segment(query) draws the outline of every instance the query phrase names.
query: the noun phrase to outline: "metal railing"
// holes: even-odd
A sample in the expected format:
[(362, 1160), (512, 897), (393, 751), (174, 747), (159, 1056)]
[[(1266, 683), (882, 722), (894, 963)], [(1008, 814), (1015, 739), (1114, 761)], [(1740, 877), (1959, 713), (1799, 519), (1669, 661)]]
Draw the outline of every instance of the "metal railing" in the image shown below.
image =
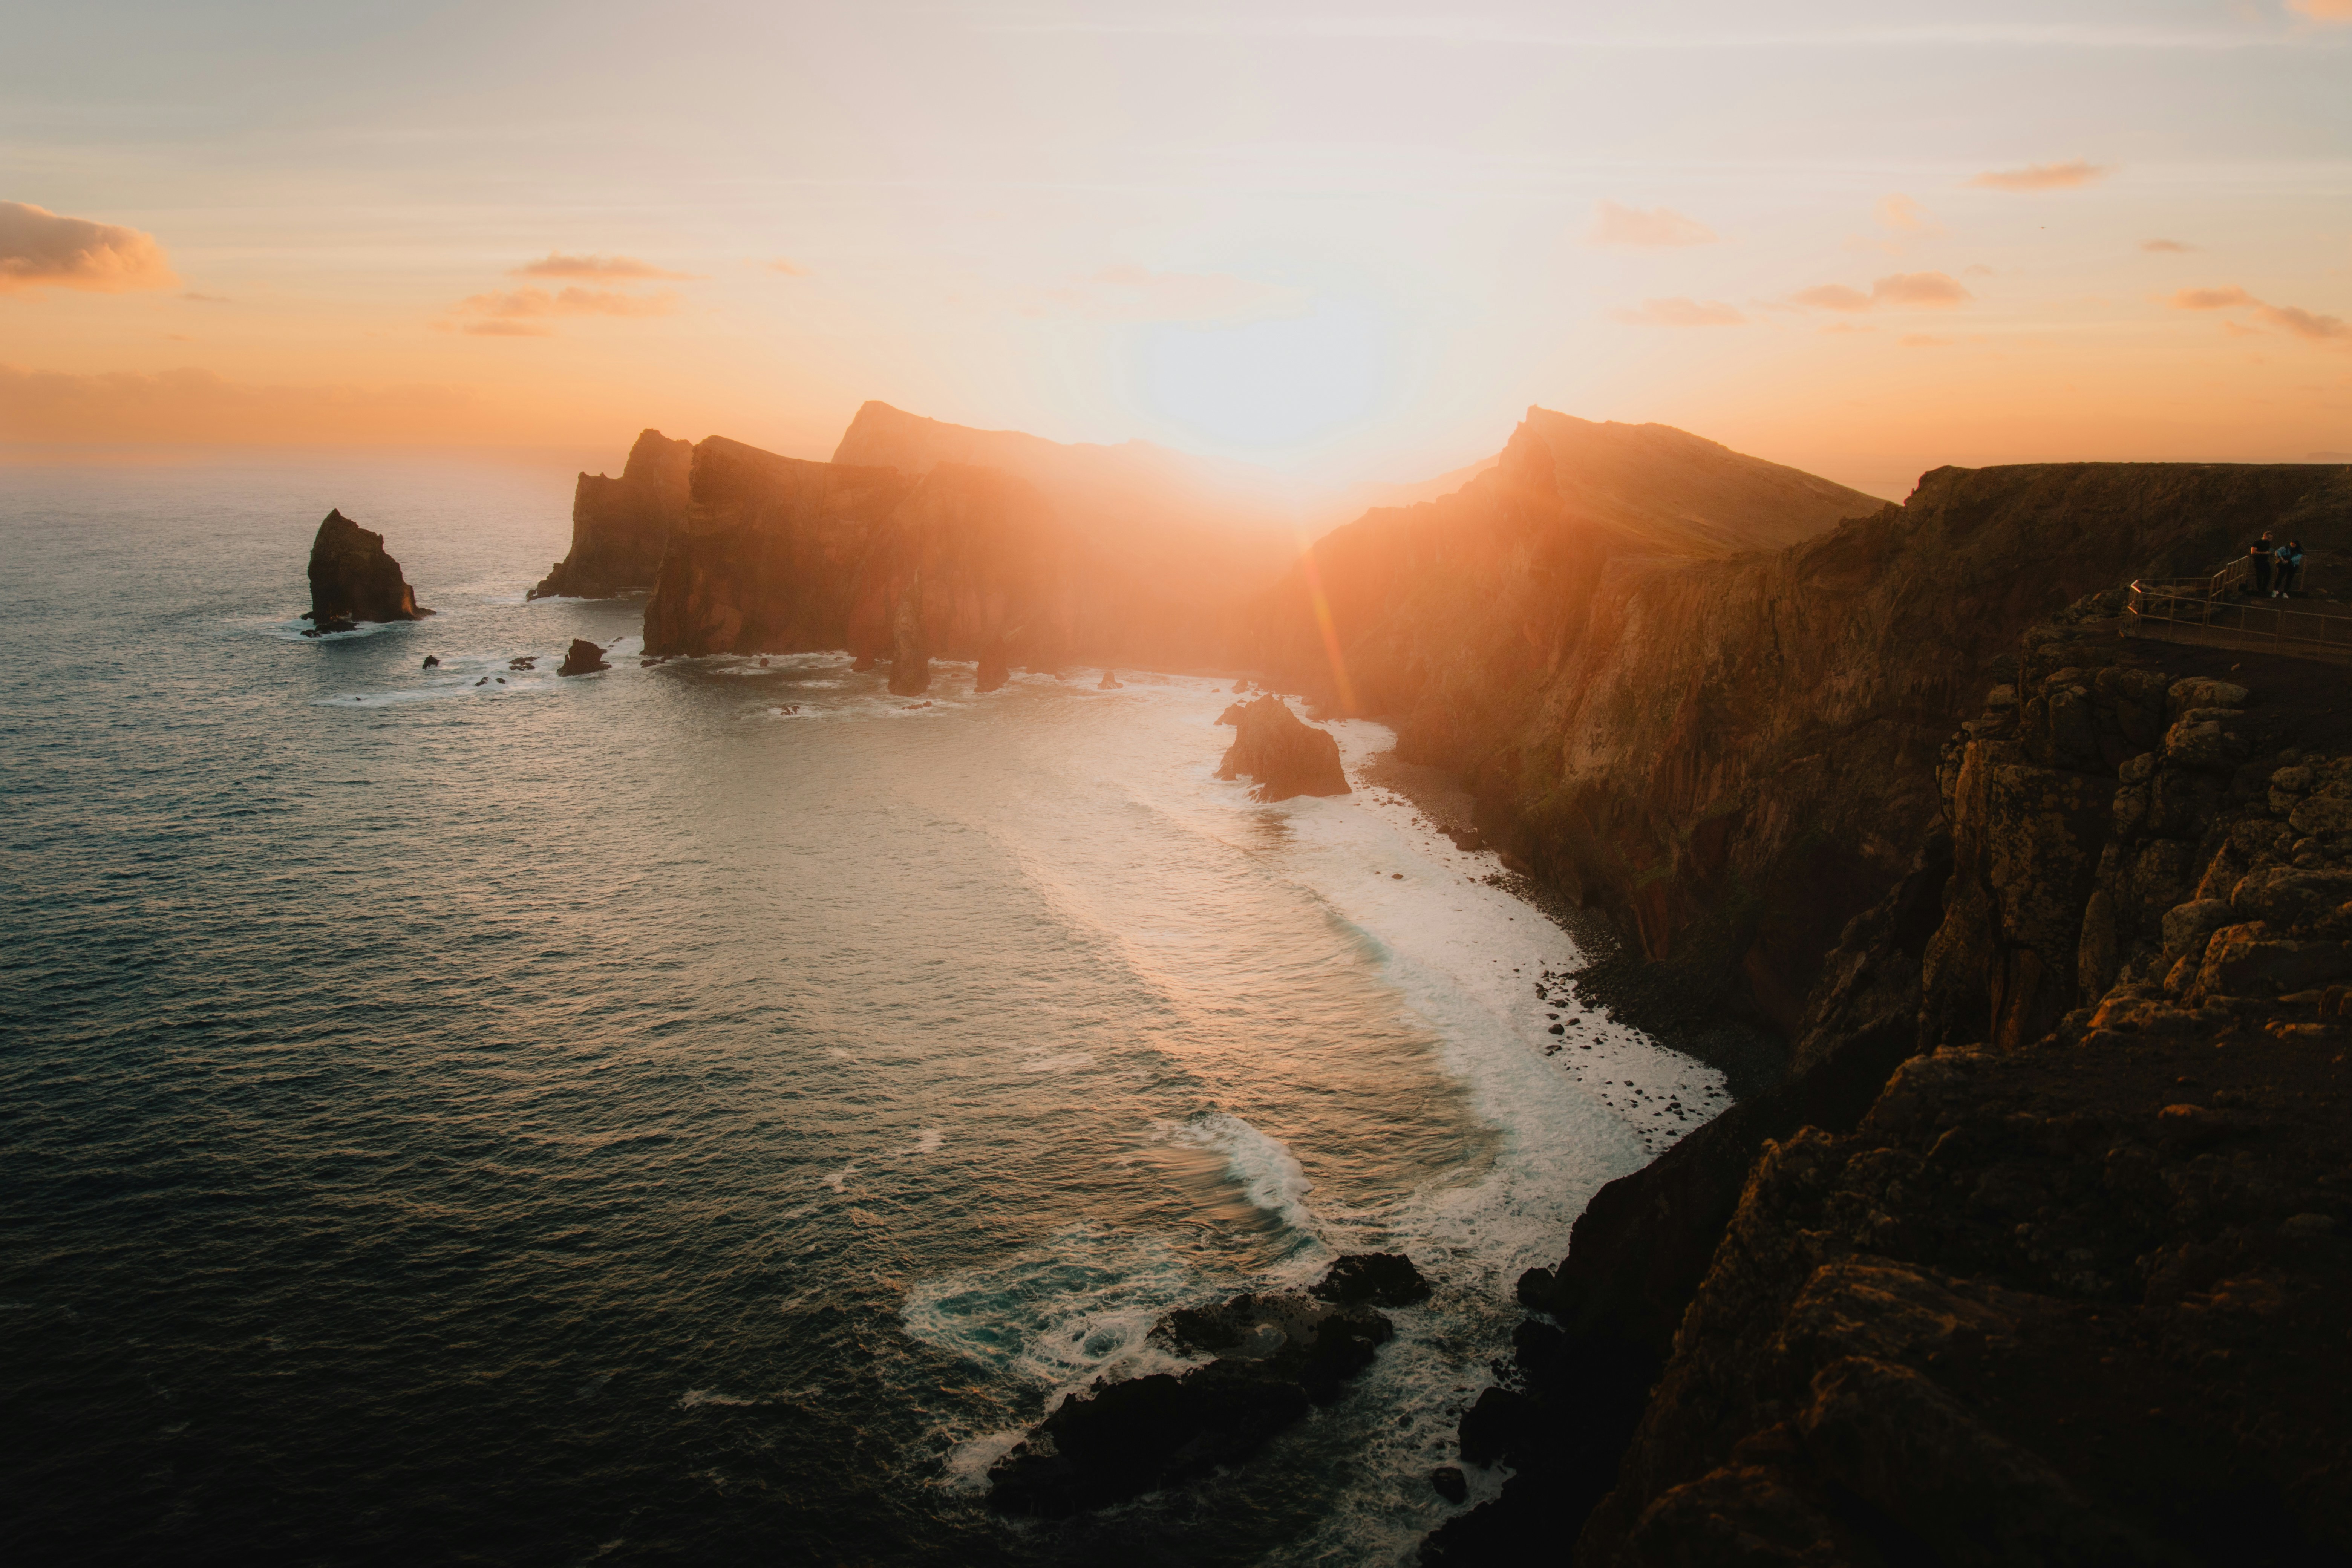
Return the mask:
[(2252, 557), (2237, 557), (2205, 577), (2136, 580), (2128, 589), (2123, 633), (2178, 640), (2222, 642), (2249, 648), (2269, 644), (2283, 652), (2352, 656), (2352, 616), (2294, 607), (2289, 600), (2240, 597), (2238, 590), (2252, 578)]

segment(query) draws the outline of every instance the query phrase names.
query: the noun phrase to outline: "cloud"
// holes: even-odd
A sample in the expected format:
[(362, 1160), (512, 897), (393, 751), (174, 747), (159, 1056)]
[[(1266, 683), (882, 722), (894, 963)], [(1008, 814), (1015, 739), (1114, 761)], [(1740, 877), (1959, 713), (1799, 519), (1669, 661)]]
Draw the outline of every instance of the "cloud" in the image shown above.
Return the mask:
[(1921, 334), (1907, 334), (1898, 340), (1899, 346), (1909, 347), (1930, 347), (1949, 346), (1956, 341), (1949, 338)]
[(1874, 327), (1865, 326), (1848, 321), (1838, 321), (1823, 326), (1818, 330), (1822, 334), (1870, 333), (1877, 331)]
[(1924, 238), (1943, 237), (1948, 231), (1910, 196), (1897, 193), (1881, 198), (1875, 209), (1877, 220), (1885, 228)]
[(152, 236), (135, 229), (60, 216), (29, 204), (0, 202), (0, 292), (57, 287), (106, 292), (175, 287), (177, 283), (163, 249)]
[(2238, 285), (2214, 288), (2179, 289), (2168, 301), (2173, 309), (2198, 311), (2245, 309), (2251, 310), (2256, 319), (2271, 326), (2312, 342), (2352, 342), (2352, 326), (2340, 318), (2319, 314), (2301, 308), (2262, 301)]
[(1732, 305), (1719, 301), (1701, 301), (1681, 297), (1645, 300), (1638, 310), (1615, 310), (1610, 313), (1616, 321), (1631, 325), (1680, 327), (1732, 326), (1746, 324), (1747, 317)]
[(574, 279), (598, 280), (692, 280), (696, 275), (666, 270), (633, 258), (592, 256), (575, 257), (551, 252), (548, 257), (512, 269), (509, 276), (556, 279)]
[(1869, 293), (1843, 285), (1825, 284), (1804, 289), (1790, 296), (1791, 302), (1803, 308), (1854, 313), (1877, 308), (1943, 309), (1960, 305), (1975, 298), (1957, 280), (1941, 271), (1886, 275), (1874, 281)]
[(184, 291), (179, 296), (183, 300), (207, 303), (228, 303), (232, 301), (226, 297), (212, 295), (193, 291)]
[(765, 264), (766, 269), (787, 278), (804, 278), (812, 275), (809, 269), (789, 259), (779, 258)]
[(1691, 246), (1716, 243), (1718, 237), (1705, 225), (1664, 207), (1646, 210), (1630, 208), (1604, 199), (1597, 204), (1595, 226), (1587, 238), (1591, 245), (1653, 247)]
[(2152, 253), (2182, 254), (2195, 251), (2198, 247), (2185, 243), (2163, 238), (2152, 238), (2141, 242), (2139, 247), (2142, 251)]
[[(1234, 322), (1301, 315), (1307, 301), (1297, 290), (1222, 273), (1155, 272), (1139, 265), (1122, 264), (1102, 268), (1081, 289), (1045, 289), (1044, 298), (1054, 307), (1075, 310), (1096, 319), (1131, 321)], [(1024, 313), (1045, 314), (1044, 308), (1033, 307)]]
[(1990, 277), (1995, 275), (1994, 269), (1983, 264), (1970, 264), (1963, 268), (1962, 277)]
[(1871, 297), (1861, 291), (1843, 285), (1825, 284), (1802, 289), (1791, 296), (1792, 302), (1807, 308), (1843, 311), (1857, 311), (1868, 310), (1872, 304)]
[(2311, 20), (2324, 24), (2352, 24), (2352, 0), (2287, 0), (2287, 9)]
[(1949, 275), (1937, 271), (1890, 275), (1874, 280), (1872, 291), (1873, 304), (1903, 307), (1943, 309), (1960, 305), (1974, 298), (1965, 288)]
[(474, 336), (551, 336), (550, 329), (521, 324), (554, 317), (599, 316), (641, 318), (669, 314), (678, 303), (675, 292), (643, 295), (569, 286), (555, 293), (535, 288), (484, 293), (467, 298), (455, 308), (453, 314), (476, 318), (462, 329)]
[(1986, 172), (1966, 182), (1968, 186), (2017, 192), (2032, 192), (2075, 188), (2096, 183), (2113, 171), (2110, 167), (2095, 165), (2078, 159), (2053, 164), (2032, 164), (2019, 169)]
[(2180, 289), (2172, 296), (2169, 302), (2173, 309), (2193, 310), (2224, 310), (2252, 305), (2258, 302), (2242, 288), (2231, 286), (2221, 288)]

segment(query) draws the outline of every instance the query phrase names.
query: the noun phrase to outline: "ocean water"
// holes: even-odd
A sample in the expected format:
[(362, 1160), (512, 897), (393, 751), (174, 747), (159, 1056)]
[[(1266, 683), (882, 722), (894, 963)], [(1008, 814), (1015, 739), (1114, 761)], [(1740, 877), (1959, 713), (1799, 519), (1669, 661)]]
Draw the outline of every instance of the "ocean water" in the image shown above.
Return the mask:
[[(1540, 1001), (1535, 977), (1575, 962), (1570, 941), (1386, 790), (1264, 805), (1216, 779), (1218, 682), (1122, 670), (1124, 690), (1027, 676), (986, 697), (952, 664), (919, 707), (832, 655), (638, 664), (637, 602), (523, 601), (568, 534), (566, 474), (377, 459), (0, 472), (0, 1359), (8, 1554), (17, 1562), (1399, 1563), (1451, 1510), (1427, 1483), (1507, 1341), (1516, 1274), (1558, 1258), (1584, 1200), (1724, 1103), (1720, 1076), (1606, 1019)], [(1403, 1249), (1438, 1286), (1352, 1392), (1237, 1472), (1066, 1525), (995, 1521), (979, 1504), (986, 1467), (1055, 1400), (1093, 1379), (1165, 1365), (1144, 1336), (1167, 1308), (1314, 1276), (1341, 1250)], [(318, 640), (299, 637), (309, 536), (331, 504), (383, 531), (435, 618)], [(551, 673), (573, 636), (617, 645), (611, 672), (572, 680)], [(1351, 772), (1390, 742), (1377, 724), (1337, 726)]]

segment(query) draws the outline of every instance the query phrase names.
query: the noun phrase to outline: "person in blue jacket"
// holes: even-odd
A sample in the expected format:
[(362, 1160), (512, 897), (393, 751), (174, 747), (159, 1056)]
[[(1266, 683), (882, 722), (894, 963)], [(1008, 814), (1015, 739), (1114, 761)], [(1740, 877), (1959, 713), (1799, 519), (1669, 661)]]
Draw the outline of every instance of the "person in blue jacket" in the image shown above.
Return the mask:
[(2291, 595), (2299, 584), (2303, 554), (2298, 542), (2289, 541), (2280, 545), (2273, 553), (2274, 563), (2274, 596), (2284, 598)]

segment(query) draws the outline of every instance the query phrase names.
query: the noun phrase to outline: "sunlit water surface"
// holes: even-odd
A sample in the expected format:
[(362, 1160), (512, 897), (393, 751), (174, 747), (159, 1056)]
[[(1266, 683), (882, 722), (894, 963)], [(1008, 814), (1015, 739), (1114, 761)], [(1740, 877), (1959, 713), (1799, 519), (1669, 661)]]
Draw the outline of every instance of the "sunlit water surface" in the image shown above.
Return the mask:
[[(954, 665), (917, 708), (835, 655), (638, 665), (638, 601), (524, 603), (524, 587), (564, 547), (566, 475), (372, 462), (0, 473), (0, 826), (6, 847), (0, 951), (0, 1387), (6, 1391), (8, 1529), (18, 1562), (1394, 1563), (1450, 1511), (1427, 1481), (1507, 1341), (1517, 1272), (1558, 1257), (1584, 1199), (1722, 1102), (1717, 1075), (1600, 1018), (1576, 1016), (1559, 1053), (1532, 979), (1573, 959), (1568, 940), (1385, 792), (1263, 806), (1211, 773), (1227, 738), (1214, 682), (1127, 673), (1122, 691), (1028, 676), (987, 697)], [(1066, 1526), (996, 1521), (978, 1503), (986, 1467), (1053, 1399), (1097, 1376), (1165, 1365), (1144, 1335), (1167, 1307), (1315, 1276), (1338, 1250), (1405, 1249), (1439, 1285), (1347, 1400), (1290, 1432), (1244, 1471)], [(309, 535), (330, 504), (383, 531), (436, 618), (317, 641), (299, 637)], [(574, 635), (619, 645), (610, 673), (578, 680), (551, 673)], [(1351, 768), (1389, 741), (1360, 722), (1339, 727)]]

